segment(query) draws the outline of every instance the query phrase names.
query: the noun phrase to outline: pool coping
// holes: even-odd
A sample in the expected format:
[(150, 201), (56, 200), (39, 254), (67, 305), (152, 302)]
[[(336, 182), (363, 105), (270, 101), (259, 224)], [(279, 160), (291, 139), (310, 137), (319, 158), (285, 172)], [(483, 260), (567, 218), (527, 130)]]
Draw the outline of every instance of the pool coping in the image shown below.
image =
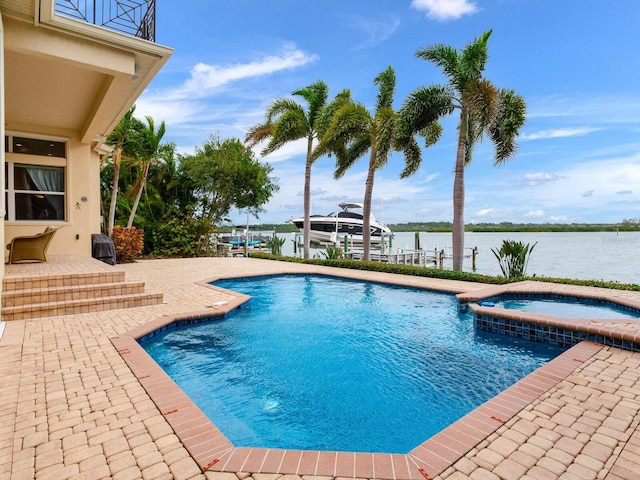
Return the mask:
[[(221, 316), (244, 303), (249, 297), (233, 292), (238, 296), (226, 302), (210, 305), (211, 309), (176, 315), (166, 315), (146, 323), (122, 335), (112, 337), (111, 341), (194, 459), (203, 471), (224, 472), (246, 471), (258, 473), (370, 478), (389, 480), (428, 480), (444, 471), (535, 400), (566, 378), (605, 346), (596, 343), (582, 342), (559, 355), (555, 359), (531, 373), (440, 432), (426, 440), (407, 454), (396, 454), (251, 448), (234, 446), (148, 354), (138, 342), (140, 338), (175, 322)], [(196, 283), (218, 289), (204, 281)]]

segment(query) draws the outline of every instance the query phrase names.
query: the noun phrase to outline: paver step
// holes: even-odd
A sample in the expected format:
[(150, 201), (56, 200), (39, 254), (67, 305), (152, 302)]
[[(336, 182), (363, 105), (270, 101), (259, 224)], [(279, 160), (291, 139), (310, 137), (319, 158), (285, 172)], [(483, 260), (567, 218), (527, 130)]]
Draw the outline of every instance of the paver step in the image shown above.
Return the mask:
[(99, 272), (85, 273), (63, 274), (44, 275), (26, 276), (22, 277), (18, 276), (5, 277), (3, 280), (3, 292), (15, 290), (35, 289), (65, 287), (69, 287), (81, 285), (92, 285), (106, 283), (124, 282), (125, 278), (125, 271), (114, 271), (112, 272)]
[(140, 293), (144, 293), (145, 285), (143, 282), (115, 282), (111, 283), (102, 283), (31, 289), (11, 290), (3, 293), (2, 307), (10, 307), (35, 304), (76, 300), (93, 298), (112, 297), (120, 295), (128, 295)]
[(6, 307), (2, 307), (2, 319), (6, 321), (75, 314), (126, 308), (154, 305), (162, 303), (163, 297), (161, 293), (136, 293), (132, 294), (95, 298), (88, 298), (62, 301), (58, 301)]

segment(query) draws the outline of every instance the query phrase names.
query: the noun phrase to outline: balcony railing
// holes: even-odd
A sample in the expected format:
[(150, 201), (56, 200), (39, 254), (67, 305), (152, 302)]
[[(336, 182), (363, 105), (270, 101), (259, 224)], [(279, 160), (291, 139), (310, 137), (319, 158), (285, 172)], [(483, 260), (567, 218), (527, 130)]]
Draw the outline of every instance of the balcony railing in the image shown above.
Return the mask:
[(155, 42), (155, 34), (156, 0), (56, 0), (55, 9), (56, 13), (103, 27), (122, 33)]

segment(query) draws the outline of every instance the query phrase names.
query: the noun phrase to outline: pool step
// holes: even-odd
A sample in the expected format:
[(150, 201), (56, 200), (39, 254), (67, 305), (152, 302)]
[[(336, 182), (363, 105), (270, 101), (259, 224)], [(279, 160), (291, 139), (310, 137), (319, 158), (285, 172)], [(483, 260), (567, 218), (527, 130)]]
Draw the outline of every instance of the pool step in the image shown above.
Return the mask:
[(6, 321), (75, 314), (152, 305), (163, 303), (163, 294), (145, 292), (145, 284), (141, 282), (126, 282), (124, 271), (109, 272), (32, 276), (4, 278), (3, 282), (2, 305), (2, 319)]

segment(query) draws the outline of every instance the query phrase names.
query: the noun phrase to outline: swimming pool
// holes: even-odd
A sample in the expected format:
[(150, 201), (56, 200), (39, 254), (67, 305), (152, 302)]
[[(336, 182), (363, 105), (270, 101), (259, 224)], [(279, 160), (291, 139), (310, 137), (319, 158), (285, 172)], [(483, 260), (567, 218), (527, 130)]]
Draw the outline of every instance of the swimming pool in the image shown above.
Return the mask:
[(559, 348), (475, 332), (470, 315), (459, 314), (455, 296), (429, 291), (319, 276), (287, 275), (219, 282), (214, 284), (253, 296), (250, 303), (221, 320), (170, 330), (142, 343), (148, 352), (236, 446), (405, 453), (561, 352)]

